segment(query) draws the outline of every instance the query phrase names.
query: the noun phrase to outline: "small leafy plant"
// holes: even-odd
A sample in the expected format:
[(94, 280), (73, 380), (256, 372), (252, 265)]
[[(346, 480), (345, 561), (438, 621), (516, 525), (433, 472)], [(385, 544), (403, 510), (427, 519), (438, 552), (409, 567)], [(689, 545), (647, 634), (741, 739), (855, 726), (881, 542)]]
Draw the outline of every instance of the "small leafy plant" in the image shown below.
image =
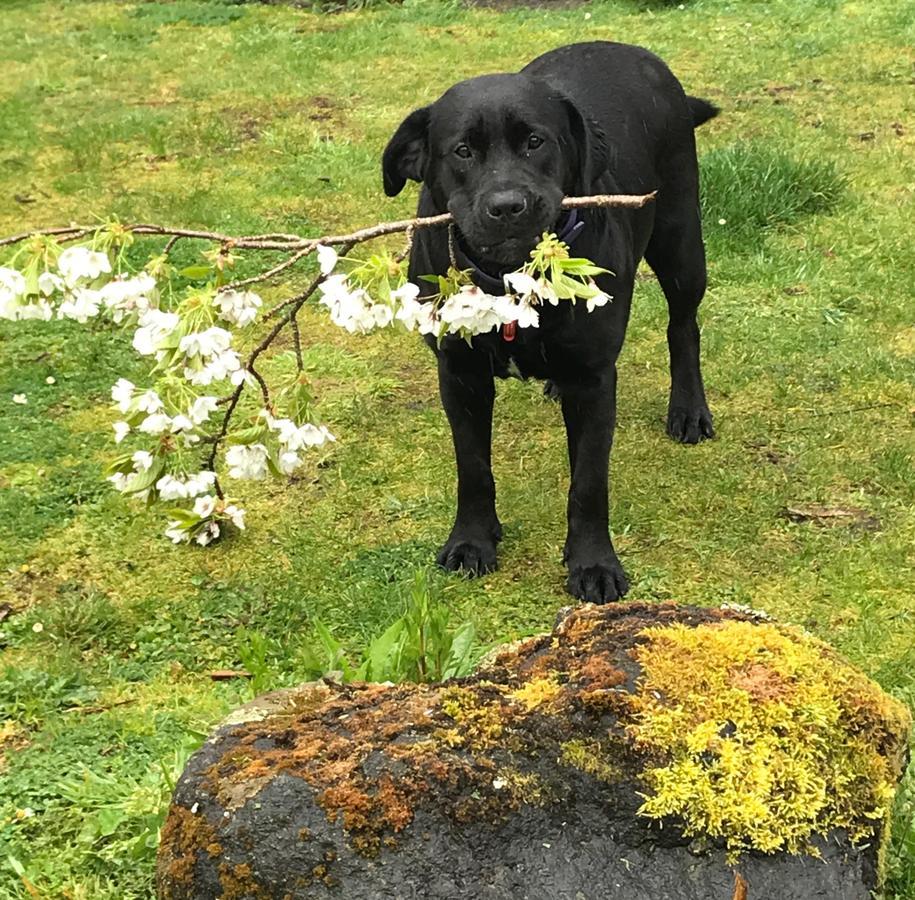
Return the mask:
[(431, 593), (427, 570), (420, 570), (415, 574), (404, 613), (381, 634), (370, 641), (357, 664), (350, 663), (343, 646), (322, 623), (315, 626), (320, 644), (320, 653), (306, 651), (303, 658), (304, 675), (311, 678), (330, 677), (345, 682), (357, 681), (396, 682), (433, 682), (469, 675), (478, 657), (476, 632), (472, 623), (468, 622), (456, 627), (452, 626), (449, 607)]

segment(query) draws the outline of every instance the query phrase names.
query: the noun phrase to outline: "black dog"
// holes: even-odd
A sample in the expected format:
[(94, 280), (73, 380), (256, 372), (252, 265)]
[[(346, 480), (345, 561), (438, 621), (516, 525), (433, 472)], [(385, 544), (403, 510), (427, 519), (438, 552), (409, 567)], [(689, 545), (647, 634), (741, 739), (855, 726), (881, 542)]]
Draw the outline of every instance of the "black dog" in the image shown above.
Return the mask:
[[(613, 301), (589, 314), (583, 302), (542, 306), (539, 328), (518, 329), (515, 339), (504, 331), (474, 337), (472, 348), (453, 335), (436, 348), (441, 398), (451, 426), (458, 470), (458, 506), (455, 525), (437, 560), (444, 568), (478, 574), (495, 569), (500, 530), (491, 465), (491, 435), (495, 377), (512, 374), (548, 379), (561, 395), (571, 468), (565, 560), (569, 568), (568, 591), (582, 600), (601, 603), (620, 598), (629, 587), (609, 536), (608, 467), (615, 420), (616, 361), (624, 340), (636, 270), (643, 255), (656, 274), (668, 301), (671, 388), (666, 430), (675, 440), (693, 444), (714, 434), (700, 371), (696, 312), (706, 288), (706, 268), (698, 205), (698, 178), (694, 128), (719, 112), (708, 102), (689, 97), (662, 61), (644, 49), (615, 43), (597, 42), (564, 47), (541, 56), (518, 73), (483, 76), (455, 85), (433, 104), (410, 113), (383, 152), (383, 180), (388, 196), (399, 194), (408, 178), (423, 183), (419, 203), (420, 216), (450, 211), (456, 220), (452, 250), (445, 228), (419, 231), (410, 260), (410, 279), (423, 286), (422, 275), (447, 273), (453, 253), (461, 268), (472, 268), (476, 284), (492, 293), (503, 293), (501, 276), (523, 264), (543, 231), (554, 231), (573, 245), (573, 255), (587, 257), (611, 272), (596, 280)], [(592, 209), (563, 214), (562, 197), (612, 193), (642, 194), (657, 190), (657, 201), (640, 210)]]

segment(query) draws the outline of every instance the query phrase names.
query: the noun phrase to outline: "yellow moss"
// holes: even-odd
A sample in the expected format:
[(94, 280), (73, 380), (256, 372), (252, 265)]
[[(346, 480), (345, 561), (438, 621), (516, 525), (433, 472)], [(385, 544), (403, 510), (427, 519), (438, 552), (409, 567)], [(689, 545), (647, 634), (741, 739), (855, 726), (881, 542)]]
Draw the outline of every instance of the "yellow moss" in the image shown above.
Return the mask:
[(597, 739), (573, 739), (560, 744), (561, 753), (560, 760), (562, 764), (576, 768), (602, 781), (613, 783), (621, 779), (622, 770), (609, 759), (609, 750)]
[(508, 697), (512, 700), (521, 704), (529, 712), (543, 705), (550, 705), (559, 695), (562, 691), (562, 687), (556, 675), (550, 675), (545, 677), (537, 678), (525, 683), (520, 687), (508, 693)]
[(505, 713), (502, 704), (498, 699), (491, 701), (484, 700), (478, 691), (455, 686), (445, 689), (440, 696), (440, 710), (455, 721), (459, 728), (443, 731), (439, 736), (443, 739), (448, 739), (449, 746), (459, 746), (488, 747), (496, 743), (503, 733)]
[(688, 833), (722, 838), (733, 853), (752, 848), (768, 852), (810, 850), (811, 836), (844, 827), (854, 842), (869, 839), (887, 818), (902, 760), (893, 736), (906, 733), (910, 719), (907, 710), (862, 675), (839, 660), (825, 646), (798, 631), (769, 624), (729, 621), (691, 628), (679, 624), (643, 631), (646, 642), (632, 651), (643, 670), (630, 736), (650, 761), (642, 775), (649, 792), (640, 813), (653, 818), (682, 817)]

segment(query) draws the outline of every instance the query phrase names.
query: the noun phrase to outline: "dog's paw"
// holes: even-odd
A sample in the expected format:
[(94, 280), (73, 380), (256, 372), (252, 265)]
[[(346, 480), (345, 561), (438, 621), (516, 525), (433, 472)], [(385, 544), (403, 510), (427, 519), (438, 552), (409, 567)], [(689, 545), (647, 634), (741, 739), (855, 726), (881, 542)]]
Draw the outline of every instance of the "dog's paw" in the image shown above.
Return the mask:
[(496, 570), (498, 566), (495, 541), (491, 540), (469, 539), (463, 539), (459, 537), (452, 537), (437, 554), (437, 564), (447, 570), (461, 573), (469, 577), (476, 577)]
[(629, 590), (628, 579), (619, 562), (615, 561), (613, 563), (571, 567), (566, 587), (568, 592), (581, 601), (598, 604), (604, 604), (620, 600)]
[(696, 444), (703, 440), (714, 437), (714, 432), (712, 416), (707, 406), (703, 403), (692, 407), (671, 406), (668, 412), (667, 423), (667, 434), (676, 441), (687, 444)]
[(561, 401), (562, 396), (561, 391), (557, 384), (551, 380), (546, 380), (543, 389), (543, 395), (546, 399), (558, 402)]

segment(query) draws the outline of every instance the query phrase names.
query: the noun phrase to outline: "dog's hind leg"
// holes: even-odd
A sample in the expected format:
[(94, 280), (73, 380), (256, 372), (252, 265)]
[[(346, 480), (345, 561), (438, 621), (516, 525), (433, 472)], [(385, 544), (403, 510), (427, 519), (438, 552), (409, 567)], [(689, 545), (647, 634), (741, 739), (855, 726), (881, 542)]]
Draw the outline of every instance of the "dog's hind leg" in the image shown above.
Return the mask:
[(714, 435), (711, 413), (707, 405), (700, 365), (700, 340), (697, 311), (706, 289), (706, 266), (699, 214), (696, 201), (681, 203), (674, 213), (659, 197), (659, 208), (653, 233), (646, 250), (645, 258), (657, 276), (668, 303), (669, 319), (667, 334), (670, 357), (671, 385), (666, 431), (673, 439), (683, 443), (694, 444)]

